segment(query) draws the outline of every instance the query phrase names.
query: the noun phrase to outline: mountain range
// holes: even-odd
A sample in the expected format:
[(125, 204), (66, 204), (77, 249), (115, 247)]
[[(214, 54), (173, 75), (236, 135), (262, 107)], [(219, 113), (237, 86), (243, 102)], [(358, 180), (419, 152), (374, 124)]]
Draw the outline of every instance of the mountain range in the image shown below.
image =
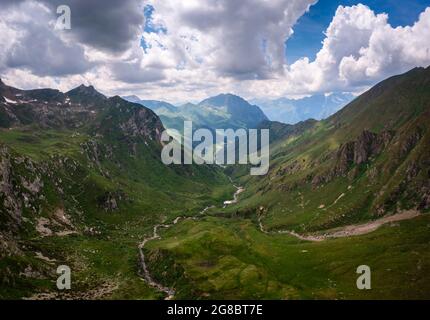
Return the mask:
[(257, 99), (251, 100), (251, 103), (258, 105), (271, 121), (272, 120), (288, 124), (294, 124), (311, 119), (320, 120), (327, 118), (335, 113), (345, 106), (355, 98), (351, 93), (333, 93), (327, 95), (319, 94), (299, 99), (295, 99), (281, 98), (273, 100), (267, 99)]
[[(177, 298), (202, 297), (220, 299), (427, 299), (430, 286), (430, 234), (428, 228), (430, 221), (430, 133), (428, 124), (430, 119), (430, 68), (415, 68), (408, 73), (387, 79), (363, 94), (326, 120), (309, 120), (292, 125), (269, 121), (259, 126), (271, 129), (271, 161), (268, 176), (250, 177), (247, 168), (236, 166), (226, 169), (236, 184), (243, 187), (238, 202), (224, 209), (210, 209), (206, 221), (184, 223), (171, 229), (163, 240), (153, 243), (148, 252), (152, 258), (150, 267), (159, 281), (168, 286), (174, 286), (178, 278), (183, 284)], [(359, 290), (356, 285), (358, 266), (367, 265), (372, 274), (372, 290)], [(179, 267), (190, 273), (174, 276)], [(160, 265), (171, 272), (159, 274)]]
[(255, 99), (248, 102), (244, 99), (238, 96), (231, 94), (223, 94), (209, 98), (197, 104), (188, 103), (180, 106), (176, 106), (166, 102), (154, 100), (143, 100), (134, 95), (123, 97), (125, 100), (143, 105), (151, 109), (160, 117), (164, 125), (168, 128), (181, 130), (184, 120), (191, 120), (198, 127), (214, 129), (217, 128), (254, 128), (264, 120), (270, 120), (288, 124), (294, 124), (311, 119), (320, 120), (327, 118), (335, 113), (354, 99), (354, 95), (347, 93), (337, 93), (328, 95), (320, 94), (299, 99), (294, 99), (282, 98), (274, 100), (266, 99)]
[(261, 122), (268, 119), (258, 106), (252, 105), (242, 98), (238, 96), (230, 94), (222, 94), (217, 96), (206, 99), (197, 104), (188, 103), (177, 107), (166, 102), (150, 100), (140, 100), (135, 96), (124, 97), (127, 100), (138, 103), (151, 109), (159, 116), (165, 126), (170, 129), (183, 130), (184, 121), (192, 121), (195, 128), (205, 128), (213, 130), (222, 129), (256, 128)]
[[(290, 227), (304, 231), (312, 229), (325, 229), (395, 213), (404, 210), (430, 210), (430, 190), (429, 133), (427, 124), (430, 116), (430, 68), (417, 68), (405, 74), (387, 79), (359, 97), (335, 114), (323, 121), (306, 121), (293, 126), (273, 122), (270, 127), (273, 134), (271, 171), (267, 176), (254, 182), (249, 189), (253, 196), (258, 197), (260, 204), (264, 206), (266, 196), (270, 199), (266, 204), (272, 208), (265, 218), (272, 228), (283, 228), (285, 223)], [(295, 203), (303, 197), (303, 205), (292, 214), (283, 211), (286, 205)], [(280, 202), (273, 204), (273, 195), (278, 193)], [(296, 198), (297, 192), (301, 194), (300, 199)]]
[[(82, 85), (66, 93), (51, 89), (23, 90), (11, 87), (0, 81), (0, 199), (2, 203), (0, 207), (0, 298), (20, 298), (36, 294), (51, 286), (51, 278), (55, 273), (54, 262), (62, 262), (78, 272), (74, 273), (76, 298), (91, 297), (84, 293), (87, 286), (112, 286), (113, 269), (116, 276), (114, 287), (121, 283), (120, 291), (141, 290), (138, 273), (133, 271), (134, 261), (138, 239), (152, 230), (154, 224), (181, 214), (190, 214), (205, 206), (224, 201), (234, 189), (220, 168), (211, 166), (165, 166), (160, 159), (162, 145), (160, 137), (165, 128), (154, 112), (138, 104), (130, 103), (117, 96), (108, 98), (96, 91), (95, 87)], [(151, 296), (151, 291), (147, 287), (142, 290)]]
[[(91, 86), (80, 86), (66, 93), (51, 89), (21, 90), (0, 82), (0, 262), (0, 299), (161, 299), (167, 297), (177, 299), (428, 299), (430, 290), (430, 130), (430, 67), (416, 69), (381, 82), (326, 119), (320, 121), (309, 119), (293, 124), (270, 121), (259, 108), (236, 96), (222, 95), (193, 104), (178, 107), (155, 101), (142, 101), (136, 97), (106, 97)], [(165, 127), (174, 128), (185, 119), (196, 121), (199, 126), (211, 128), (263, 128), (271, 131), (271, 157), (269, 173), (265, 176), (250, 176), (248, 166), (164, 166), (160, 159), (162, 144), (160, 136)], [(73, 273), (73, 290), (60, 293), (55, 287), (58, 265), (69, 265)], [(357, 290), (357, 267), (367, 265), (372, 271), (372, 290)]]

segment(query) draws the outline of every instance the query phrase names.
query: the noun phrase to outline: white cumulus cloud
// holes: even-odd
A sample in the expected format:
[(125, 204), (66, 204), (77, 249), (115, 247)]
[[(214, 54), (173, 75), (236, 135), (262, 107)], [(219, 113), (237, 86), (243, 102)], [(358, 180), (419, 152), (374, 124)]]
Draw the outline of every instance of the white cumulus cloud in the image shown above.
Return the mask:
[[(12, 85), (27, 88), (48, 86), (66, 90), (81, 83), (92, 84), (108, 95), (136, 94), (146, 99), (160, 99), (175, 102), (194, 101), (224, 92), (231, 92), (249, 98), (274, 98), (332, 92), (360, 92), (386, 77), (406, 71), (414, 67), (430, 65), (430, 7), (422, 13), (417, 21), (409, 26), (391, 27), (388, 14), (375, 12), (365, 5), (339, 6), (325, 33), (325, 38), (314, 60), (304, 57), (289, 66), (285, 60), (288, 41), (297, 22), (317, 0), (134, 0), (125, 0), (121, 11), (116, 9), (116, 0), (99, 1), (69, 0), (72, 11), (72, 31), (63, 33), (53, 30), (56, 17), (55, 7), (61, 0), (19, 0), (0, 2), (0, 76)], [(149, 5), (154, 8), (147, 25), (151, 27), (144, 30), (143, 9)]]
[(355, 6), (347, 7), (340, 6), (327, 30), (323, 44), (314, 61), (310, 61), (306, 56), (285, 69), (288, 82), (286, 91), (298, 93), (341, 91), (349, 90), (355, 91), (375, 83), (389, 76), (403, 72), (417, 66), (425, 67), (430, 65), (430, 7), (425, 10), (414, 25), (394, 28), (389, 23), (387, 14), (376, 14), (367, 6), (360, 4)]

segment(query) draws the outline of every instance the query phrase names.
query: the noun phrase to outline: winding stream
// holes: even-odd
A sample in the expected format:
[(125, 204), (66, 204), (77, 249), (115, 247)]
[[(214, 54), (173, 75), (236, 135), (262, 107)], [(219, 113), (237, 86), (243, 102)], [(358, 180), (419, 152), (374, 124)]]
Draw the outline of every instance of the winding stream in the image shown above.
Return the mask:
[[(153, 235), (145, 238), (143, 240), (138, 246), (141, 271), (141, 277), (151, 286), (155, 288), (161, 292), (164, 292), (167, 296), (165, 300), (169, 300), (173, 299), (175, 294), (175, 289), (164, 286), (156, 281), (151, 275), (146, 264), (144, 252), (143, 247), (150, 241), (162, 239), (158, 232), (160, 228), (168, 229), (175, 225), (180, 221), (185, 219), (189, 219), (198, 220), (202, 218), (208, 210), (217, 207), (215, 206), (209, 206), (198, 212), (201, 218), (195, 217), (186, 217), (180, 216), (175, 219), (172, 224), (159, 224), (153, 227)], [(245, 189), (241, 187), (233, 186), (237, 189), (233, 196), (233, 200), (227, 201), (224, 202), (224, 208), (229, 205), (234, 204), (238, 202), (238, 197)]]
[(240, 187), (233, 185), (237, 190), (234, 194), (234, 196), (233, 200), (225, 201), (224, 200), (224, 204), (223, 208), (225, 208), (230, 205), (235, 204), (238, 202), (238, 198), (241, 193), (245, 191), (246, 190), (242, 187)]
[[(385, 217), (363, 224), (346, 226), (332, 230), (327, 230), (324, 234), (314, 235), (302, 235), (290, 230), (271, 231), (267, 231), (262, 223), (261, 216), (258, 217), (259, 229), (261, 232), (269, 235), (280, 234), (287, 234), (304, 241), (319, 242), (330, 239), (348, 237), (367, 234), (373, 232), (383, 225), (390, 223), (413, 219), (421, 215), (420, 213), (414, 210), (410, 210), (393, 215)], [(175, 292), (173, 288), (166, 287), (154, 280), (149, 271), (146, 264), (143, 249), (147, 242), (160, 239), (161, 238), (158, 232), (160, 228), (168, 229), (175, 225), (180, 221), (186, 219), (200, 220), (204, 217), (206, 212), (217, 206), (209, 206), (200, 211), (199, 216), (201, 217), (177, 217), (172, 224), (159, 224), (153, 227), (153, 235), (144, 239), (139, 246), (139, 253), (141, 269), (141, 277), (151, 286), (166, 294), (167, 295), (166, 300), (170, 300), (174, 298)], [(233, 196), (233, 200), (225, 201), (223, 208), (225, 208), (230, 205), (238, 203), (240, 194), (246, 190), (244, 188), (232, 185), (237, 189)]]
[(158, 233), (158, 228), (169, 228), (175, 224), (178, 223), (181, 217), (175, 218), (174, 224), (170, 225), (158, 225), (154, 226), (153, 231), (153, 235), (144, 239), (140, 244), (138, 248), (139, 248), (139, 254), (141, 270), (141, 275), (149, 285), (167, 294), (166, 300), (170, 300), (174, 297), (175, 291), (174, 289), (166, 287), (159, 283), (154, 280), (151, 275), (148, 269), (145, 260), (145, 256), (143, 250), (146, 243), (150, 241), (159, 239), (161, 238)]

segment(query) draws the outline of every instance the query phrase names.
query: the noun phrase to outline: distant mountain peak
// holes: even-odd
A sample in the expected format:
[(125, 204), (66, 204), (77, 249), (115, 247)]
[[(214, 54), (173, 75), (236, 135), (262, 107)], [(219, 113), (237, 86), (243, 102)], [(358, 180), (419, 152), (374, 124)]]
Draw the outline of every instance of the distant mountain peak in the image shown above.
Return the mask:
[(230, 98), (238, 98), (242, 100), (244, 100), (243, 98), (237, 95), (230, 93), (222, 93), (214, 97)]
[(321, 93), (299, 99), (279, 98), (274, 100), (266, 99), (256, 99), (251, 102), (259, 106), (271, 120), (275, 120), (289, 124), (293, 124), (313, 118), (319, 120), (327, 118), (352, 101), (355, 97), (349, 93), (337, 92), (325, 95)]
[(126, 100), (130, 102), (137, 103), (141, 101), (142, 99), (136, 95), (131, 95), (127, 96), (125, 96), (121, 97), (125, 100)]
[(110, 97), (109, 100), (112, 101), (116, 102), (121, 101), (121, 102), (125, 101), (130, 102), (117, 95), (114, 96)]
[(244, 103), (249, 104), (246, 100), (239, 96), (229, 93), (223, 93), (206, 99), (199, 103), (199, 105), (202, 105), (209, 104), (213, 106), (218, 106), (218, 107), (236, 103)]
[(103, 95), (97, 91), (92, 84), (87, 86), (83, 84), (81, 84), (81, 85), (70, 91), (68, 93), (74, 92), (78, 93), (87, 94), (96, 94)]
[(250, 104), (250, 103), (241, 97), (233, 94), (228, 93), (224, 93), (204, 100), (198, 104), (198, 107), (203, 108), (207, 107), (212, 108), (221, 108), (225, 107), (230, 117), (231, 122), (236, 124), (236, 127), (244, 127), (251, 128), (256, 126), (263, 121), (268, 119), (263, 112), (258, 106)]
[(107, 99), (104, 95), (99, 92), (91, 85), (87, 86), (83, 84), (81, 84), (81, 85), (73, 89), (66, 93), (67, 96), (71, 98), (74, 102), (80, 103), (85, 102), (85, 103), (94, 102), (98, 102), (103, 101)]

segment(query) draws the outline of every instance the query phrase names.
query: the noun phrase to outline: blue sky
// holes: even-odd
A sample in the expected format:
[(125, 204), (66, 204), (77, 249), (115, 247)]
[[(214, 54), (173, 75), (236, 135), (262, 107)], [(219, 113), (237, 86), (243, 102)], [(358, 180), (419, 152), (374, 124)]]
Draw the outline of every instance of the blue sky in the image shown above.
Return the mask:
[[(376, 13), (387, 13), (389, 16), (389, 22), (392, 27), (411, 25), (418, 19), (419, 14), (423, 12), (430, 4), (430, 0), (409, 0), (405, 1), (393, 0), (320, 0), (311, 7), (310, 11), (300, 18), (293, 28), (294, 32), (293, 36), (286, 41), (286, 53), (287, 61), (290, 65), (303, 57), (307, 57), (314, 61), (316, 55), (321, 48), (321, 43), (325, 37), (324, 33), (332, 20), (339, 5), (346, 6), (356, 5), (360, 3), (368, 6)], [(147, 32), (157, 32), (166, 30), (154, 28), (151, 17), (154, 11), (154, 7), (148, 4), (145, 8), (145, 14), (146, 20), (144, 30)], [(142, 38), (142, 47), (146, 49), (145, 41)]]
[(319, 0), (318, 3), (311, 7), (310, 11), (300, 18), (298, 22), (294, 27), (294, 34), (287, 42), (287, 48), (286, 52), (288, 63), (293, 63), (300, 58), (306, 56), (313, 60), (321, 47), (321, 43), (325, 37), (324, 32), (329, 25), (339, 5), (346, 6), (355, 5), (359, 3), (365, 4), (376, 13), (387, 13), (389, 16), (389, 22), (393, 27), (411, 25), (417, 20), (420, 13), (424, 11), (426, 7), (430, 6), (430, 0), (365, 0), (361, 1), (349, 0)]
[(52, 0), (33, 0), (29, 1), (0, 1), (0, 75), (7, 83), (22, 88), (51, 87), (66, 91), (82, 83), (91, 84), (108, 95), (138, 95), (146, 99), (165, 100), (175, 103), (199, 100), (222, 93), (230, 92), (248, 99), (264, 98), (275, 99), (286, 97), (292, 98), (337, 92), (360, 93), (387, 77), (405, 72), (415, 67), (428, 67), (430, 63), (430, 0), (320, 0), (306, 12), (314, 0), (201, 0), (195, 1), (173, 0), (121, 0), (121, 11), (116, 0), (73, 0), (72, 29), (66, 33), (57, 32), (52, 26), (58, 17)]

